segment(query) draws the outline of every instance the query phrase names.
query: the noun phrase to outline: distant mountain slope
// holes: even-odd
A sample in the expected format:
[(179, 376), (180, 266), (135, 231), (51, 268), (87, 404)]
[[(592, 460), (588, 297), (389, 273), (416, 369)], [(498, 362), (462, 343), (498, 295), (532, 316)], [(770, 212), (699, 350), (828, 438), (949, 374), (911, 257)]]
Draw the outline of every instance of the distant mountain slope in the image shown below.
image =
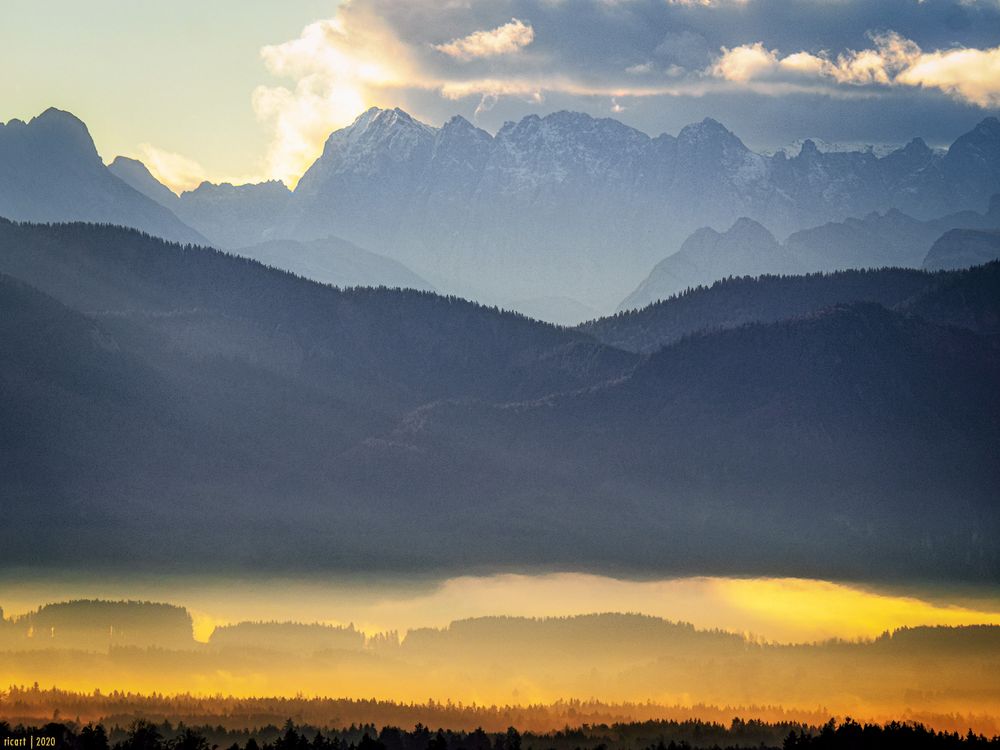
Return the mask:
[(619, 305), (619, 310), (637, 309), (700, 285), (705, 285), (731, 276), (825, 272), (857, 268), (904, 267), (919, 268), (932, 245), (942, 234), (954, 228), (979, 229), (1000, 229), (1000, 195), (993, 195), (985, 214), (963, 211), (922, 222), (894, 209), (882, 214), (873, 212), (861, 219), (851, 218), (796, 232), (780, 245), (763, 228), (748, 220), (741, 220), (722, 236), (710, 229), (701, 229), (690, 236), (678, 252), (660, 261), (645, 280)]
[(707, 286), (700, 286), (642, 308), (591, 321), (578, 327), (607, 344), (630, 351), (652, 352), (694, 333), (739, 327), (749, 323), (770, 322), (806, 315), (839, 303), (874, 302), (891, 308), (939, 284), (939, 277), (919, 270), (886, 268), (875, 270), (855, 270), (794, 276), (771, 276), (730, 278)]
[[(1000, 486), (1000, 400), (995, 387), (1000, 377), (1000, 355), (996, 343), (966, 331), (941, 327), (870, 304), (856, 304), (808, 318), (696, 336), (659, 351), (628, 378), (605, 387), (516, 406), (438, 404), (416, 412), (386, 440), (353, 453), (341, 481), (348, 486), (369, 486), (374, 467), (394, 465), (392, 486), (404, 488), (406, 501), (448, 505), (455, 519), (474, 526), (484, 546), (490, 528), (507, 522), (505, 507), (517, 507), (520, 553), (490, 549), (507, 560), (523, 556), (558, 567), (582, 548), (597, 568), (660, 566), (683, 572), (734, 570), (764, 574), (793, 569), (803, 575), (865, 579), (877, 567), (880, 576), (965, 576), (997, 580), (1000, 562), (992, 536), (1000, 528), (995, 499)], [(473, 495), (494, 513), (473, 512), (462, 500)]]
[(441, 288), (500, 303), (558, 295), (601, 310), (618, 303), (655, 261), (699, 227), (725, 228), (744, 215), (782, 235), (826, 222), (893, 208), (909, 212), (921, 220), (960, 210), (983, 210), (986, 197), (1000, 190), (1000, 178), (991, 166), (1000, 156), (1000, 123), (989, 117), (940, 155), (918, 139), (880, 159), (870, 152), (822, 153), (808, 140), (796, 156), (755, 154), (719, 122), (708, 119), (684, 128), (675, 136), (665, 134), (652, 138), (617, 121), (564, 111), (507, 124), (493, 137), (458, 117), (435, 129), (398, 110), (372, 109), (329, 137), (322, 155), (303, 177), (275, 234), (307, 239), (332, 234), (401, 260)]
[(167, 208), (175, 212), (179, 205), (178, 196), (154, 177), (146, 166), (139, 160), (121, 156), (117, 156), (108, 166), (109, 171), (134, 189)]
[[(170, 315), (218, 317), (242, 325), (262, 326), (247, 346), (275, 336), (269, 330), (276, 327), (300, 351), (287, 362), (276, 359), (275, 367), (319, 365), (333, 368), (357, 387), (376, 392), (381, 401), (392, 392), (409, 404), (457, 394), (501, 400), (538, 396), (555, 390), (592, 384), (616, 377), (634, 366), (635, 356), (597, 344), (591, 337), (463, 301), (422, 292), (361, 289), (343, 292), (240, 258), (206, 248), (182, 247), (119, 228), (77, 224), (44, 226), (0, 222), (0, 271), (24, 280), (76, 310), (100, 315), (103, 322), (127, 318), (155, 327), (169, 327)], [(216, 350), (210, 337), (218, 332), (206, 329), (204, 340), (188, 329), (203, 324), (192, 321), (177, 323), (186, 331), (174, 346), (201, 355), (226, 351), (238, 342), (221, 340)]]
[(307, 242), (288, 240), (264, 240), (288, 202), (291, 192), (278, 181), (236, 186), (229, 184), (216, 185), (206, 182), (194, 190), (176, 195), (155, 179), (142, 162), (118, 156), (108, 168), (132, 187), (169, 208), (202, 233), (217, 247), (230, 250), (241, 256), (321, 282), (343, 287), (360, 286), (381, 286), (433, 290), (431, 285), (397, 261), (365, 250), (333, 236)]
[(276, 240), (234, 250), (234, 254), (252, 259), (269, 266), (282, 269), (313, 280), (343, 288), (361, 286), (370, 287), (383, 286), (391, 288), (404, 288), (433, 291), (433, 287), (402, 264), (389, 258), (366, 251), (352, 244), (334, 237), (304, 242), (289, 240)]
[(1000, 230), (985, 231), (970, 229), (954, 229), (941, 236), (929, 250), (922, 266), (929, 270), (950, 270), (967, 268), (1000, 259)]
[(197, 228), (219, 248), (230, 249), (256, 244), (270, 238), (274, 225), (288, 204), (292, 194), (279, 180), (259, 183), (235, 186), (227, 183), (217, 185), (205, 182), (193, 191), (186, 191), (180, 195), (177, 213), (184, 221)]
[[(209, 249), (172, 245), (129, 230), (81, 225), (32, 226), (0, 222), (0, 272), (18, 277), (0, 289), (0, 303), (9, 307), (0, 324), (0, 411), (5, 523), (0, 526), (0, 562), (152, 569), (167, 562), (192, 569), (337, 570), (462, 573), (534, 567), (642, 574), (707, 573), (771, 574), (853, 579), (998, 580), (1000, 519), (995, 501), (1000, 482), (1000, 351), (991, 333), (995, 266), (940, 276), (965, 285), (933, 298), (945, 285), (914, 293), (904, 314), (870, 303), (839, 306), (805, 317), (691, 336), (644, 359), (597, 343), (591, 336), (426, 292), (330, 288)], [(904, 272), (898, 277), (845, 277), (888, 296), (934, 275)], [(947, 323), (972, 320), (979, 332), (929, 322), (919, 314)], [(815, 279), (809, 297), (831, 293)]]
[(186, 225), (171, 211), (123, 182), (104, 166), (85, 124), (69, 113), (50, 108), (27, 123), (16, 120), (0, 125), (0, 217), (35, 222), (84, 221), (130, 226), (174, 241), (195, 243), (204, 241), (204, 237)]
[(929, 291), (910, 300), (901, 307), (905, 312), (943, 324), (965, 328), (987, 335), (1000, 335), (1000, 261), (994, 261), (983, 266), (942, 275), (942, 282)]
[(119, 155), (109, 166), (110, 171), (135, 189), (174, 212), (185, 222), (196, 229), (216, 247), (228, 249), (256, 244), (264, 240), (287, 205), (291, 193), (279, 180), (235, 186), (229, 183), (215, 184), (204, 182), (195, 189), (177, 195), (156, 179), (142, 162)]
[(842, 222), (834, 222), (792, 234), (786, 241), (786, 247), (807, 271), (826, 271), (850, 268), (868, 268), (884, 266), (921, 267), (927, 251), (942, 234), (954, 228), (979, 229), (1000, 228), (1000, 195), (992, 195), (985, 215), (969, 210), (921, 221), (896, 210), (889, 210), (885, 214), (871, 213), (861, 219), (849, 218)]
[[(455, 299), (415, 291), (361, 290), (343, 292), (208, 249), (176, 246), (129, 230), (87, 225), (34, 226), (0, 222), (0, 270), (44, 290), (44, 294), (10, 279), (0, 298), (9, 309), (0, 328), (3, 349), (0, 454), (7, 521), (0, 532), (4, 560), (58, 565), (72, 558), (97, 566), (124, 560), (176, 560), (179, 549), (188, 560), (295, 566), (303, 553), (323, 566), (353, 565), (371, 549), (357, 528), (372, 534), (381, 526), (400, 534), (399, 517), (373, 514), (379, 499), (346, 493), (328, 475), (339, 453), (388, 430), (407, 410), (445, 396), (511, 401), (618, 378), (635, 366), (636, 357), (597, 344), (589, 337)], [(259, 549), (242, 541), (254, 529), (308, 519), (311, 530), (300, 542)], [(97, 523), (106, 537), (96, 549), (85, 528)], [(31, 542), (28, 530), (46, 526), (46, 543)], [(432, 538), (418, 544), (430, 556)]]
[(790, 274), (802, 271), (802, 266), (793, 255), (783, 248), (768, 230), (753, 220), (743, 217), (728, 230), (721, 234), (709, 228), (700, 229), (689, 237), (677, 252), (657, 264), (649, 275), (619, 306), (620, 310), (640, 309), (651, 303), (683, 290), (711, 283), (719, 279), (734, 276), (771, 274)]
[[(109, 486), (109, 477), (120, 486), (145, 473), (153, 484), (166, 466), (188, 464), (200, 449), (210, 449), (210, 443), (189, 424), (171, 424), (176, 418), (175, 399), (181, 396), (121, 343), (104, 325), (67, 307), (16, 279), (0, 274), (0, 385), (0, 416), (5, 427), (0, 433), (0, 470), (6, 522), (1, 533), (4, 545), (21, 545), (25, 561), (38, 559), (24, 540), (27, 529), (45, 528), (61, 540), (49, 546), (100, 564), (105, 547), (86, 538), (85, 528), (108, 520), (108, 504), (99, 499)], [(135, 511), (130, 497), (117, 512)]]

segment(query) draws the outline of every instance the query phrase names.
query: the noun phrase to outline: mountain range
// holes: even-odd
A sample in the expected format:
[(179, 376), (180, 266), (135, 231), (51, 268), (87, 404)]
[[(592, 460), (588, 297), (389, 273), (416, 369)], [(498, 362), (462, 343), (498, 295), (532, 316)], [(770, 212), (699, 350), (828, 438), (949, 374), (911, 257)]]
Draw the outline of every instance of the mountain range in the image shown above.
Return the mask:
[(180, 221), (174, 213), (157, 201), (138, 191), (106, 169), (85, 124), (69, 113), (54, 109), (49, 109), (27, 123), (15, 119), (0, 125), (0, 217), (16, 220), (41, 222), (82, 221), (128, 225), (173, 241), (205, 244), (207, 240), (199, 233)]
[[(918, 139), (880, 158), (874, 151), (823, 152), (807, 139), (794, 156), (756, 154), (720, 123), (710, 119), (685, 127), (677, 134), (652, 137), (616, 121), (566, 111), (505, 124), (494, 136), (458, 116), (436, 129), (399, 110), (370, 109), (349, 126), (331, 134), (322, 153), (291, 192), (277, 182), (238, 186), (205, 184), (178, 197), (157, 183), (141, 163), (121, 158), (104, 168), (83, 125), (70, 115), (51, 110), (27, 124), (12, 120), (2, 131), (10, 146), (0, 149), (0, 214), (17, 220), (84, 220), (120, 223), (185, 243), (203, 237), (218, 248), (235, 249), (275, 240), (341, 240), (401, 263), (436, 289), (565, 323), (616, 308), (657, 264), (705, 226), (719, 232), (745, 216), (780, 238), (815, 226), (819, 235), (787, 239), (778, 255), (801, 248), (800, 272), (882, 264), (890, 252), (874, 257), (827, 253), (823, 232), (868, 232), (867, 224), (920, 224), (951, 214), (986, 211), (989, 196), (1000, 191), (1000, 120), (986, 118), (941, 153)], [(758, 267), (710, 269), (715, 278), (682, 273), (660, 295), (682, 291), (685, 283), (711, 283), (719, 274), (790, 272), (790, 268), (771, 261)], [(931, 226), (912, 229), (921, 238), (901, 253), (908, 263), (948, 228), (996, 228), (952, 224), (928, 238)], [(713, 245), (715, 239), (701, 230), (691, 242)], [(828, 221), (844, 225), (841, 231), (823, 227)], [(741, 260), (752, 261), (756, 248), (751, 247)]]
[(0, 563), (142, 569), (442, 572), (537, 568), (649, 574), (700, 573), (782, 574), (867, 580), (996, 580), (1000, 428), (999, 263), (953, 272), (890, 270), (725, 282), (573, 331), (429, 291), (331, 287), (210, 248), (172, 244), (133, 230), (84, 224), (36, 225), (0, 221), (0, 420), (0, 463), (7, 522), (0, 529)]
[[(993, 195), (985, 214), (963, 211), (924, 221), (917, 220), (893, 208), (883, 213), (873, 212), (861, 219), (851, 218), (796, 232), (781, 243), (762, 225), (746, 217), (740, 218), (724, 233), (706, 227), (693, 233), (676, 252), (660, 261), (648, 276), (619, 306), (620, 310), (637, 309), (697, 286), (706, 285), (731, 276), (756, 276), (764, 274), (802, 274), (850, 269), (893, 267), (955, 269), (978, 265), (1000, 257), (989, 241), (989, 234), (969, 234), (968, 231), (1000, 229), (1000, 195)], [(942, 246), (936, 245), (942, 236), (955, 230), (962, 230)]]

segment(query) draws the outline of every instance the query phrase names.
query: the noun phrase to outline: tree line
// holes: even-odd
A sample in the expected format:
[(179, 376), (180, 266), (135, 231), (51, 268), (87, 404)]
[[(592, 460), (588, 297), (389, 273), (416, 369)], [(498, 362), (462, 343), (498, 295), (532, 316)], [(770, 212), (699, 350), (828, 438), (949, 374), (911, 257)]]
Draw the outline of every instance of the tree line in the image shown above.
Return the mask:
[[(790, 750), (935, 750), (1000, 748), (1000, 736), (989, 738), (981, 734), (938, 731), (914, 722), (860, 723), (848, 718), (839, 723), (832, 719), (821, 727), (736, 719), (729, 726), (697, 720), (648, 722), (614, 725), (589, 726), (547, 733), (520, 732), (512, 726), (504, 732), (433, 730), (419, 723), (410, 731), (391, 726), (355, 725), (338, 730), (296, 724), (290, 719), (280, 728), (273, 725), (240, 731), (208, 726), (198, 727), (139, 719), (124, 728), (112, 724), (109, 730), (101, 723), (53, 722), (31, 727), (0, 721), (0, 746), (6, 747), (6, 738), (53, 738), (56, 750), (631, 750), (735, 750), (739, 748)], [(648, 741), (652, 731), (660, 735), (655, 741)]]

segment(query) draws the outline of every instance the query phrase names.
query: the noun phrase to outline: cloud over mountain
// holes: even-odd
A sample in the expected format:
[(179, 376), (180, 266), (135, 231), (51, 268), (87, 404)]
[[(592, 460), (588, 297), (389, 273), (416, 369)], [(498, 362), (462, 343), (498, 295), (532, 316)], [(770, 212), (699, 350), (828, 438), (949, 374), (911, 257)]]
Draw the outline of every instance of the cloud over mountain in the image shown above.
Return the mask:
[[(841, 51), (835, 58), (825, 52), (814, 54), (803, 50), (783, 56), (778, 50), (769, 50), (760, 42), (724, 49), (709, 71), (716, 77), (742, 84), (760, 81), (808, 86), (821, 82), (832, 87), (904, 86), (939, 90), (963, 102), (985, 108), (1000, 106), (1000, 47), (981, 49), (962, 47), (926, 52), (914, 42), (894, 32), (872, 35), (873, 48)], [(780, 93), (788, 92), (786, 85), (758, 90)]]
[[(995, 41), (1000, 33), (1000, 8), (994, 4), (958, 2), (915, 3), (898, 0), (875, 4), (852, 0), (837, 3), (761, 0), (742, 2), (660, 2), (653, 0), (567, 3), (526, 0), (448, 4), (394, 0), (352, 0), (340, 5), (333, 17), (308, 25), (297, 38), (264, 47), (261, 54), (268, 71), (280, 81), (259, 86), (252, 97), (257, 116), (271, 128), (270, 175), (293, 184), (321, 150), (326, 136), (369, 106), (403, 106), (428, 122), (442, 122), (458, 103), (491, 130), (525, 108), (565, 107), (612, 112), (636, 111), (636, 118), (651, 118), (665, 110), (688, 111), (685, 120), (699, 119), (718, 97), (833, 97), (841, 108), (864, 107), (849, 101), (906, 95), (911, 121), (914, 101), (943, 112), (994, 107), (1000, 102), (1000, 51)], [(892, 106), (879, 109), (880, 128), (889, 128), (901, 114)], [(837, 117), (859, 130), (875, 116), (866, 109), (865, 114)]]

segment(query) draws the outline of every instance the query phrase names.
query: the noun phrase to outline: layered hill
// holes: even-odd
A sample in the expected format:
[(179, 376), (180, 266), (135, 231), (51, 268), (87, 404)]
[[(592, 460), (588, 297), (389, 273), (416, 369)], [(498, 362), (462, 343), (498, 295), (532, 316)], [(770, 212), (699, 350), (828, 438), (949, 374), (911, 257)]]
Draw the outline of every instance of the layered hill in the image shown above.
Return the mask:
[[(179, 549), (192, 552), (191, 563), (203, 557), (304, 562), (292, 546), (260, 550), (223, 530), (309, 520), (319, 559), (357, 565), (367, 544), (344, 519), (364, 519), (394, 528), (401, 519), (379, 516), (371, 498), (345, 494), (328, 476), (338, 454), (387, 429), (409, 409), (448, 396), (508, 402), (621, 377), (635, 365), (635, 356), (600, 345), (590, 337), (455, 299), (420, 292), (361, 289), (344, 292), (209, 249), (173, 245), (129, 230), (81, 225), (32, 226), (1, 222), (0, 273), (4, 273), (3, 364), (3, 490), (11, 516), (4, 532), (7, 559), (42, 562), (77, 555), (96, 563), (147, 556), (176, 560)], [(65, 532), (47, 534), (49, 549), (31, 548), (24, 530), (42, 525)], [(113, 540), (94, 547), (84, 530), (96, 522)], [(342, 538), (332, 548), (327, 531)]]
[[(689, 336), (645, 358), (599, 342), (593, 336), (427, 292), (374, 289), (338, 290), (210, 249), (173, 245), (129, 230), (81, 225), (36, 226), (0, 222), (3, 317), (3, 490), (10, 521), (1, 532), (3, 560), (42, 564), (225, 566), (278, 570), (491, 570), (529, 566), (630, 572), (750, 572), (857, 578), (996, 579), (998, 396), (996, 264), (958, 273), (893, 272), (751, 282), (745, 319), (774, 320)], [(689, 307), (679, 329), (714, 329), (735, 285), (702, 292), (722, 306)]]
[(876, 270), (847, 270), (827, 274), (740, 276), (694, 287), (639, 309), (631, 309), (585, 323), (578, 327), (610, 345), (630, 351), (651, 353), (693, 334), (740, 327), (752, 323), (771, 323), (816, 312), (839, 303), (872, 302), (892, 308), (936, 287), (945, 277), (915, 269), (885, 268)]
[[(0, 621), (0, 639), (6, 675), (17, 684), (61, 682), (94, 686), (84, 695), (11, 687), (8, 711), (36, 711), (47, 703), (46, 718), (56, 709), (67, 715), (125, 717), (142, 711), (202, 720), (243, 730), (295, 709), (297, 716), (332, 716), (417, 722), (427, 710), (411, 703), (422, 695), (453, 696), (450, 702), (436, 697), (440, 720), (478, 725), (510, 720), (502, 711), (539, 721), (618, 721), (631, 716), (648, 720), (708, 711), (718, 719), (733, 713), (852, 713), (859, 711), (934, 717), (947, 726), (973, 720), (992, 726), (997, 700), (995, 666), (1000, 658), (1000, 627), (991, 626), (901, 628), (870, 640), (782, 644), (636, 614), (610, 613), (551, 618), (483, 617), (451, 622), (447, 627), (410, 629), (403, 637), (366, 637), (354, 629), (289, 623), (245, 623), (217, 628), (207, 645), (190, 640), (190, 614), (170, 605), (129, 602), (71, 602), (48, 606), (13, 621)], [(183, 685), (229, 686), (231, 698), (194, 696)], [(90, 636), (82, 642), (62, 633), (70, 613), (76, 613), (75, 629)], [(558, 701), (562, 713), (551, 717), (538, 702)], [(132, 640), (113, 637), (119, 629), (137, 634)], [(524, 686), (532, 685), (532, 706), (525, 705)], [(300, 700), (301, 693), (338, 696)], [(248, 689), (276, 698), (249, 698)], [(408, 702), (410, 706), (392, 706), (386, 699)], [(381, 686), (381, 700), (369, 698)], [(148, 695), (135, 694), (141, 684)]]
[[(656, 352), (627, 379), (604, 387), (519, 405), (440, 404), (422, 409), (393, 433), (392, 451), (380, 444), (367, 446), (343, 480), (356, 482), (395, 453), (412, 457), (393, 480), (413, 495), (420, 486), (438, 503), (453, 497), (452, 513), (474, 524), (479, 519), (461, 501), (472, 493), (496, 513), (482, 520), (480, 531), (504, 521), (502, 504), (516, 498), (522, 547), (550, 565), (564, 564), (570, 549), (582, 549), (605, 569), (631, 561), (689, 571), (733, 569), (762, 573), (788, 568), (823, 578), (834, 569), (847, 578), (908, 573), (933, 577), (948, 569), (996, 578), (997, 547), (980, 534), (996, 525), (998, 399), (995, 390), (1000, 365), (995, 340), (895, 313), (872, 303), (856, 303), (804, 318), (695, 336)], [(542, 547), (531, 533), (555, 525), (565, 545)], [(572, 498), (571, 513), (560, 499)]]

